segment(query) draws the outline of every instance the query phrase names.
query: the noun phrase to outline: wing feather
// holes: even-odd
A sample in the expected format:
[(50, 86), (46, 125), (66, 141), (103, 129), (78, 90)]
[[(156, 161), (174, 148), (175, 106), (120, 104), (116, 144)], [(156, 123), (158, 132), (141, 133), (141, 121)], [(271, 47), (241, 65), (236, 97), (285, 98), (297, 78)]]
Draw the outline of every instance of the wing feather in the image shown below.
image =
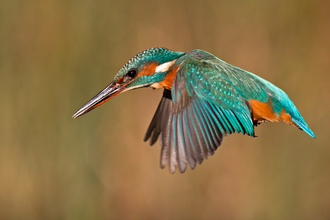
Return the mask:
[(185, 148), (186, 150), (185, 142), (183, 136), (183, 130), (182, 132), (183, 126), (181, 122), (182, 121), (181, 112), (178, 112), (177, 116), (176, 117), (176, 148), (178, 165), (180, 172), (183, 173), (186, 169), (187, 163), (186, 152)]
[(199, 99), (195, 99), (195, 104), (200, 111), (199, 112), (201, 113), (200, 118), (204, 128), (204, 131), (206, 135), (209, 142), (209, 146), (208, 151), (209, 151), (211, 155), (213, 155), (215, 150), (216, 150), (217, 146), (217, 144), (215, 140), (215, 135), (214, 137), (213, 131), (211, 128), (211, 124), (208, 120), (206, 114), (204, 110), (201, 106), (200, 101)]
[(204, 116), (206, 120), (207, 120), (210, 125), (209, 129), (212, 135), (213, 139), (215, 143), (215, 150), (221, 143), (221, 136), (222, 136), (220, 131), (215, 122), (213, 116), (212, 118), (212, 114), (206, 106), (204, 102), (203, 104), (202, 101), (199, 101), (200, 105), (200, 108), (203, 108)]
[[(180, 66), (174, 79), (171, 91), (165, 89), (162, 99), (150, 124), (144, 140), (150, 139), (150, 146), (156, 142), (159, 135), (161, 136), (160, 141), (161, 149), (161, 169), (168, 165), (171, 173), (174, 173), (177, 167), (181, 173), (185, 172), (187, 165), (193, 170), (197, 163), (200, 164), (215, 152), (222, 142), (223, 136), (233, 133), (243, 133), (254, 137), (254, 129), (250, 109), (246, 102), (235, 89), (233, 85), (229, 82), (228, 69), (222, 67), (223, 74), (215, 74), (214, 71), (219, 72), (220, 68), (211, 62), (206, 62), (202, 63), (195, 58), (180, 60)], [(261, 88), (251, 83), (255, 90), (260, 90)]]
[(169, 159), (168, 150), (169, 152), (170, 139), (171, 133), (170, 133), (172, 118), (171, 108), (172, 104), (169, 107), (167, 119), (163, 122), (165, 122), (162, 127), (162, 131), (161, 133), (162, 135), (160, 143), (161, 147), (162, 147), (161, 152), (161, 165), (160, 163), (161, 168), (164, 168), (168, 163)]
[(181, 121), (182, 125), (180, 129), (181, 129), (182, 135), (184, 139), (185, 147), (187, 158), (189, 165), (192, 170), (195, 168), (196, 164), (196, 154), (193, 147), (193, 139), (190, 126), (189, 126), (186, 115), (187, 109), (184, 109), (182, 112), (181, 117)]
[(176, 143), (175, 141), (175, 137), (173, 133), (173, 132), (175, 125), (173, 118), (176, 116), (173, 114), (172, 114), (170, 119), (169, 128), (169, 132), (170, 136), (169, 141), (168, 151), (164, 153), (168, 154), (168, 159), (169, 169), (171, 173), (174, 173), (176, 169), (177, 165), (176, 153), (175, 148)]
[(192, 137), (194, 138), (194, 143), (193, 141), (195, 152), (196, 150), (197, 158), (197, 159), (200, 165), (203, 162), (204, 158), (203, 149), (204, 149), (206, 144), (204, 139), (202, 137), (201, 131), (197, 125), (196, 126), (197, 121), (196, 116), (192, 111), (192, 107), (190, 105), (187, 107), (188, 117), (191, 119), (187, 121), (190, 123), (190, 127), (193, 133)]

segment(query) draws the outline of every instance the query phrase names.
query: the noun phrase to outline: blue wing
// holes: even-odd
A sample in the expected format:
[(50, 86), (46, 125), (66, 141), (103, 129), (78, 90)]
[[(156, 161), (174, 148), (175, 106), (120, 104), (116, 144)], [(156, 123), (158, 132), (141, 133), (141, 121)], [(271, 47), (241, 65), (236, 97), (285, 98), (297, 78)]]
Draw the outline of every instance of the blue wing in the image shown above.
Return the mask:
[(217, 148), (221, 144), (223, 136), (236, 132), (254, 136), (253, 110), (250, 104), (250, 100), (256, 100), (263, 103), (269, 103), (275, 116), (279, 116), (283, 109), (292, 117), (293, 125), (305, 131), (314, 138), (315, 136), (301, 116), (298, 110), (288, 96), (279, 88), (267, 81), (251, 73), (231, 65), (204, 51), (199, 50), (195, 50), (187, 53), (178, 59), (175, 65), (180, 65), (173, 82), (171, 91), (165, 89), (163, 97), (145, 136), (145, 141), (150, 138), (150, 145), (154, 145), (159, 135), (162, 149), (161, 158), (161, 167), (163, 168), (168, 164), (171, 173), (175, 172), (177, 165), (181, 173), (185, 171), (188, 163), (191, 169), (194, 169), (197, 163), (200, 163), (214, 153)]
[(150, 146), (155, 143), (160, 134), (161, 156), (161, 167), (163, 168), (168, 164), (171, 173), (175, 172), (177, 166), (182, 174), (186, 169), (188, 163), (192, 170), (205, 159), (212, 155), (221, 143), (224, 136), (235, 132), (254, 136), (253, 122), (251, 116), (251, 111), (247, 102), (239, 95), (231, 84), (224, 78), (222, 79), (218, 78), (212, 81), (213, 68), (207, 63), (202, 64), (196, 60), (187, 58), (181, 62), (180, 67), (173, 81), (172, 90), (165, 90), (164, 94), (153, 119), (148, 129), (144, 141), (150, 139)]

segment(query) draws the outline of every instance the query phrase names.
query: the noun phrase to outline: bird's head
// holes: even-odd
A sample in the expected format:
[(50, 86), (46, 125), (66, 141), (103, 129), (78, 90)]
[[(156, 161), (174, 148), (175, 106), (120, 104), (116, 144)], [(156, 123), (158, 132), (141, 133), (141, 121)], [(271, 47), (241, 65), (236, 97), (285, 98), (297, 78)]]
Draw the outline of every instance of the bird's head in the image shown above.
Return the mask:
[(92, 110), (110, 99), (120, 93), (134, 89), (145, 87), (162, 88), (164, 87), (170, 89), (174, 76), (176, 73), (178, 66), (176, 62), (178, 58), (186, 53), (173, 51), (163, 48), (152, 48), (139, 53), (135, 56), (124, 65), (116, 75), (111, 83), (88, 102), (73, 115), (74, 119)]

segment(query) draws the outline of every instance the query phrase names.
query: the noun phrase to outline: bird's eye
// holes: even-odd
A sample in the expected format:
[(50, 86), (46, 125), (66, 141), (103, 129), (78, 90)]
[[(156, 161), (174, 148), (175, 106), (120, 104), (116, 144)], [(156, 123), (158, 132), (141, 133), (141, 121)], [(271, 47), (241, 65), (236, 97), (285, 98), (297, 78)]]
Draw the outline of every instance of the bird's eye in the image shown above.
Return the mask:
[(133, 70), (129, 70), (127, 74), (128, 77), (133, 78), (136, 76), (137, 72), (135, 69), (131, 69)]

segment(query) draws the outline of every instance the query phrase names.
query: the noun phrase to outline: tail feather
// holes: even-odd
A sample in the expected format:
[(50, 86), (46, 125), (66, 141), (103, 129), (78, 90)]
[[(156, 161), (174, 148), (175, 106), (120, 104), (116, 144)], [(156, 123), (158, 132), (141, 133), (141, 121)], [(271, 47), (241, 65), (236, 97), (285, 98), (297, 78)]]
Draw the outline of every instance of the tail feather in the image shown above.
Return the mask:
[(261, 102), (257, 100), (250, 100), (250, 104), (252, 108), (253, 121), (257, 124), (261, 122), (267, 121), (272, 122), (277, 122), (282, 121), (290, 125), (292, 125), (304, 131), (312, 137), (315, 138), (314, 134), (300, 114), (298, 110), (292, 102), (292, 101), (288, 99), (285, 104), (287, 105), (283, 106), (282, 104), (282, 111), (279, 113), (275, 112), (274, 109), (273, 103), (266, 102), (268, 103)]
[(315, 138), (315, 134), (313, 132), (308, 126), (302, 117), (299, 119), (292, 118), (292, 121), (300, 127), (298, 128), (300, 128), (312, 137)]
[[(311, 129), (310, 129), (298, 110), (287, 94), (282, 90), (273, 84), (265, 80), (260, 77), (250, 73), (259, 83), (260, 86), (266, 91), (269, 96), (268, 102), (260, 104), (261, 103), (257, 103), (259, 110), (261, 106), (262, 108), (261, 113), (267, 113), (268, 118), (264, 118), (265, 120), (270, 121), (278, 121), (280, 120), (286, 122), (287, 124), (291, 124), (303, 130), (309, 135), (315, 139), (315, 136)], [(275, 115), (278, 120), (274, 120), (274, 115)], [(261, 101), (255, 100), (259, 102)], [(270, 114), (270, 112), (274, 114)], [(252, 101), (254, 100), (249, 100)]]
[(299, 111), (291, 100), (286, 93), (279, 89), (281, 92), (281, 99), (279, 99), (279, 100), (283, 106), (284, 109), (286, 113), (287, 113), (291, 116), (291, 120), (301, 129), (307, 133), (309, 135), (314, 138), (315, 138), (315, 135), (309, 127), (302, 116), (301, 115)]

